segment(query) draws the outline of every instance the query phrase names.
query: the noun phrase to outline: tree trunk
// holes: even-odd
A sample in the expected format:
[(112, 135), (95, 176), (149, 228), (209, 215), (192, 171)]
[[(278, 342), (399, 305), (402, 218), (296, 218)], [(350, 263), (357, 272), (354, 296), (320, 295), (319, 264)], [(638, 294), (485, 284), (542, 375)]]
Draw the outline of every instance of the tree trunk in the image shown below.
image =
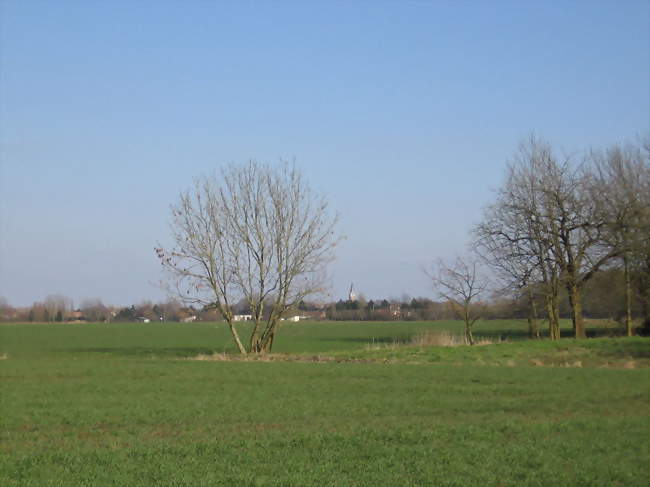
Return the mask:
[(260, 340), (258, 334), (259, 322), (260, 321), (256, 320), (253, 331), (251, 333), (250, 339), (249, 348), (251, 352), (258, 352), (259, 344)]
[(274, 337), (278, 322), (278, 318), (271, 318), (271, 322), (267, 326), (267, 327), (264, 331), (260, 340), (259, 353), (270, 353), (272, 349)]
[(268, 344), (266, 352), (270, 353), (272, 351), (272, 347), (274, 342), (275, 332), (275, 328), (272, 333), (268, 342)]
[(258, 353), (258, 354), (262, 352), (262, 344), (261, 339), (256, 339), (252, 342), (250, 350), (251, 353)]
[(247, 353), (245, 347), (244, 347), (236, 330), (235, 327), (231, 321), (228, 321), (228, 323), (231, 333), (240, 353), (246, 355)]
[(528, 296), (530, 308), (528, 319), (529, 329), (529, 334), (530, 338), (539, 338), (539, 329), (537, 319), (537, 310), (536, 305), (532, 291), (528, 288)]
[(471, 329), (471, 325), (466, 320), (465, 327), (465, 337), (466, 343), (470, 345), (474, 345), (473, 335)]
[(559, 314), (557, 302), (557, 296), (551, 294), (546, 296), (546, 301), (547, 311), (549, 323), (549, 335), (551, 340), (560, 340)]
[(632, 318), (631, 307), (632, 295), (631, 282), (629, 268), (629, 259), (627, 253), (625, 253), (623, 258), (624, 268), (625, 290), (625, 295), (626, 313), (625, 318), (626, 332), (627, 336), (632, 336), (633, 332), (632, 323)]
[(581, 289), (575, 281), (571, 281), (569, 287), (569, 292), (570, 302), (572, 309), (572, 316), (575, 338), (586, 338), (586, 330), (582, 310)]

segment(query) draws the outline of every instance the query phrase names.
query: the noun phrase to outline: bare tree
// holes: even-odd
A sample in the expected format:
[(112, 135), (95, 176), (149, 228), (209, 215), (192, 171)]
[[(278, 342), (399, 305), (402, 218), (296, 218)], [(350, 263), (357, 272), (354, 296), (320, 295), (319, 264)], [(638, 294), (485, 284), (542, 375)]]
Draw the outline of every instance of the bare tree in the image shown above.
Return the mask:
[(644, 157), (641, 147), (631, 144), (625, 146), (615, 145), (603, 152), (592, 152), (593, 166), (590, 189), (592, 193), (591, 198), (599, 204), (606, 226), (603, 236), (603, 246), (622, 261), (625, 286), (625, 323), (627, 336), (632, 336), (632, 301), (631, 268), (642, 254), (650, 233), (650, 165)]
[(457, 316), (464, 321), (464, 331), (466, 343), (473, 345), (474, 343), (472, 328), (481, 315), (482, 308), (478, 303), (479, 299), (487, 289), (487, 283), (479, 274), (477, 261), (472, 259), (457, 257), (453, 262), (448, 263), (440, 259), (435, 267), (430, 271), (425, 270), (425, 274), (430, 278), (440, 297), (448, 302)]
[[(541, 257), (535, 246), (535, 241), (530, 240), (524, 230), (527, 225), (521, 225), (512, 221), (511, 217), (516, 215), (509, 215), (506, 207), (497, 204), (487, 208), (484, 213), (484, 221), (475, 227), (473, 232), (475, 237), (474, 248), (484, 263), (494, 271), (501, 293), (506, 296), (511, 296), (517, 299), (525, 299), (527, 303), (529, 334), (530, 338), (540, 338), (536, 295), (542, 290), (546, 289), (550, 293), (553, 289), (557, 296), (557, 285), (553, 288), (543, 287), (538, 285), (546, 274), (542, 266)], [(556, 316), (552, 312), (550, 316)]]
[[(644, 234), (642, 233), (638, 242), (638, 246), (632, 254), (632, 278), (637, 297), (641, 304), (643, 312), (644, 322), (643, 328), (646, 335), (650, 335), (650, 228)], [(645, 135), (641, 141), (642, 153), (646, 169), (646, 176), (643, 183), (645, 198), (645, 202), (642, 219), (646, 225), (650, 225), (650, 173), (650, 136), (650, 132)]]
[(519, 149), (508, 167), (504, 184), (498, 189), (496, 202), (485, 209), (482, 222), (474, 228), (474, 242), (476, 251), (496, 274), (504, 289), (516, 295), (525, 294), (529, 304), (529, 328), (532, 336), (537, 336), (537, 320), (536, 297), (541, 293), (544, 299), (549, 325), (549, 334), (552, 339), (560, 339), (559, 314), (559, 290), (561, 269), (555, 257), (541, 206), (543, 195), (540, 189), (540, 174), (544, 174), (546, 168), (554, 162), (550, 145), (532, 136), (520, 143)]
[(582, 294), (585, 283), (614, 258), (619, 254), (620, 250), (602, 245), (607, 228), (606, 215), (600, 210), (600, 202), (589, 193), (590, 176), (588, 166), (573, 167), (567, 162), (560, 164), (553, 161), (542, 174), (540, 188), (542, 196), (542, 220), (546, 229), (545, 238), (551, 247), (556, 261), (562, 271), (562, 278), (567, 290), (572, 311), (572, 318), (575, 338), (583, 338), (587, 335), (582, 308)]
[(186, 317), (181, 309), (183, 305), (177, 300), (172, 298), (167, 300), (166, 302), (160, 303), (154, 306), (158, 315), (158, 318), (162, 321), (177, 321), (181, 319)]
[(81, 302), (80, 309), (87, 320), (92, 322), (105, 321), (109, 319), (110, 315), (109, 309), (105, 306), (100, 298), (86, 298)]
[[(502, 193), (503, 201), (499, 209), (505, 216), (518, 216), (518, 221), (506, 221), (506, 230), (499, 237), (503, 241), (496, 247), (507, 253), (514, 249), (517, 254), (521, 248), (527, 249), (546, 289), (547, 304), (551, 326), (551, 338), (559, 338), (559, 328), (557, 316), (557, 283), (561, 282), (566, 287), (572, 311), (574, 333), (577, 338), (586, 337), (586, 332), (582, 308), (582, 290), (588, 280), (620, 253), (620, 248), (603, 244), (608, 228), (607, 213), (602, 210), (602, 205), (590, 190), (592, 183), (590, 160), (577, 166), (568, 157), (561, 160), (554, 154), (549, 144), (533, 136), (521, 144), (520, 156), (509, 168), (509, 176)], [(496, 221), (502, 217), (496, 212)]]
[[(171, 227), (174, 246), (171, 250), (155, 248), (162, 265), (169, 275), (169, 289), (186, 303), (217, 309), (228, 324), (236, 346), (241, 353), (261, 353), (271, 351), (280, 320), (287, 312), (308, 296), (323, 292), (326, 279), (326, 267), (333, 257), (333, 250), (338, 241), (335, 231), (336, 218), (330, 216), (326, 200), (313, 192), (296, 167), (285, 164), (278, 168), (252, 161), (242, 165), (229, 165), (222, 169), (219, 179), (215, 176), (196, 179), (193, 190), (182, 193), (177, 204), (173, 206)], [(246, 346), (240, 337), (233, 307), (241, 298), (247, 302), (252, 316), (252, 329)]]
[(51, 294), (46, 297), (44, 303), (46, 314), (46, 321), (62, 321), (66, 319), (73, 307), (72, 299), (60, 294)]

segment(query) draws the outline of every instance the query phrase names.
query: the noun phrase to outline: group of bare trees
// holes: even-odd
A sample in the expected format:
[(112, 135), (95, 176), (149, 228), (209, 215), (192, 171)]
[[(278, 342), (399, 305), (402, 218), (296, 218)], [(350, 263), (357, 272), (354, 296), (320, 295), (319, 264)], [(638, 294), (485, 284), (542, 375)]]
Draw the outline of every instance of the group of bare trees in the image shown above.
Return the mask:
[(634, 290), (644, 305), (646, 321), (648, 317), (648, 285), (650, 267), (650, 139), (644, 144), (616, 145), (604, 151), (592, 151), (580, 162), (568, 157), (560, 158), (548, 143), (532, 135), (521, 143), (514, 159), (509, 163), (504, 182), (497, 192), (496, 201), (484, 210), (483, 220), (474, 230), (475, 249), (495, 273), (503, 286), (514, 294), (525, 295), (529, 301), (531, 334), (538, 333), (538, 298), (542, 296), (551, 339), (558, 339), (560, 335), (559, 318), (559, 293), (562, 286), (568, 293), (575, 337), (581, 338), (586, 336), (582, 305), (582, 296), (585, 285), (598, 272), (608, 267), (621, 265), (625, 273), (626, 325), (627, 333), (632, 334), (631, 302)]
[[(475, 258), (440, 263), (428, 274), (440, 295), (465, 323), (466, 342), (473, 343), (472, 327), (479, 317), (487, 285), (478, 270), (479, 264), (487, 264), (503, 288), (518, 300), (528, 299), (531, 336), (540, 336), (539, 318), (545, 313), (552, 339), (560, 338), (560, 302), (562, 288), (568, 295), (576, 338), (586, 336), (582, 305), (585, 286), (599, 271), (621, 264), (625, 275), (626, 323), (628, 334), (632, 333), (631, 301), (634, 288), (644, 301), (647, 320), (650, 282), (650, 186), (649, 143), (614, 147), (602, 152), (592, 152), (579, 163), (569, 157), (559, 158), (548, 143), (533, 136), (521, 143), (518, 153), (508, 166), (505, 180), (497, 194), (496, 201), (485, 209), (483, 221), (474, 230)], [(313, 192), (295, 167), (286, 164), (278, 168), (252, 161), (245, 164), (225, 166), (220, 175), (198, 179), (193, 189), (182, 194), (172, 210), (172, 249), (155, 248), (161, 263), (169, 275), (168, 288), (185, 303), (217, 311), (228, 324), (236, 345), (241, 354), (270, 352), (280, 320), (306, 298), (323, 291), (325, 270), (339, 237), (335, 233), (336, 218), (329, 215), (326, 201)], [(234, 318), (237, 307), (243, 301), (252, 316), (247, 344), (242, 339)]]
[(61, 322), (67, 320), (73, 310), (73, 304), (71, 299), (63, 295), (57, 294), (50, 294), (41, 302), (35, 302), (29, 310), (27, 318), (29, 321), (50, 322)]
[[(604, 151), (592, 151), (580, 161), (567, 157), (560, 158), (548, 143), (532, 135), (521, 143), (492, 204), (485, 208), (482, 222), (473, 229), (475, 256), (440, 263), (427, 273), (441, 297), (465, 324), (465, 341), (473, 343), (472, 327), (481, 314), (488, 285), (478, 268), (486, 263), (501, 286), (515, 300), (527, 299), (531, 337), (540, 335), (539, 321), (543, 315), (548, 320), (550, 338), (560, 338), (560, 307), (562, 291), (568, 296), (575, 337), (586, 337), (582, 298), (586, 286), (599, 272), (619, 267), (624, 275), (625, 319), (627, 334), (632, 334), (632, 301), (641, 302), (647, 324), (650, 319), (650, 142), (614, 146)], [(313, 192), (295, 166), (284, 164), (279, 168), (251, 161), (245, 164), (226, 166), (218, 176), (198, 178), (193, 189), (182, 194), (172, 209), (172, 248), (155, 248), (161, 263), (169, 275), (168, 288), (189, 310), (214, 311), (228, 323), (235, 345), (242, 354), (270, 352), (281, 319), (307, 299), (324, 291), (326, 267), (339, 238), (335, 232), (336, 217), (330, 215), (326, 200)], [(61, 296), (52, 296), (33, 308), (33, 321), (64, 320), (72, 309), (72, 302)], [(243, 341), (234, 317), (243, 304), (251, 316), (248, 341)], [(83, 302), (83, 312), (93, 319), (101, 319), (110, 311), (97, 299)], [(176, 312), (170, 308), (150, 306), (152, 315), (169, 317)], [(134, 307), (122, 309), (116, 318), (134, 318), (140, 311)], [(383, 312), (390, 314), (396, 311), (388, 305)]]

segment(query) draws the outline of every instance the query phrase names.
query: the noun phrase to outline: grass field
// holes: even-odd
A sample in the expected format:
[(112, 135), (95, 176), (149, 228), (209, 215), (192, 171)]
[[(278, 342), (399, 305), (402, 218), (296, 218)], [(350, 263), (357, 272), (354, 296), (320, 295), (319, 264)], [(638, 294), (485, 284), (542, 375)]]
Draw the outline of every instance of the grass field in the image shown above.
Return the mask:
[[(232, 349), (224, 325), (188, 324), (0, 325), (0, 435), (0, 485), (170, 485), (549, 485), (647, 485), (650, 478), (650, 340), (639, 338), (524, 342), (525, 323), (497, 321), (477, 324), (477, 335), (509, 342), (477, 347), (431, 347), (410, 345), (413, 335), (461, 331), (457, 322), (411, 323), (301, 323), (284, 325), (276, 343), (274, 362), (193, 360), (198, 356), (216, 357)], [(287, 361), (287, 354), (303, 357), (304, 361)]]

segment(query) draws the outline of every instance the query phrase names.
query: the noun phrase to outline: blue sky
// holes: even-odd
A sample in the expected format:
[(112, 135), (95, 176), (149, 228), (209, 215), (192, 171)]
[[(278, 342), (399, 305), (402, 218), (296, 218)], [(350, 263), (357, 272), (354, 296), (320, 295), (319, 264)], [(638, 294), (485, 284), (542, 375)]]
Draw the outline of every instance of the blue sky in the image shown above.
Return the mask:
[(107, 304), (123, 305), (164, 296), (153, 284), (161, 278), (153, 247), (168, 242), (168, 205), (199, 175), (209, 173), (223, 163), (255, 159), (268, 162), (294, 158), (314, 188), (325, 194), (341, 216), (340, 231), (347, 236), (332, 267), (332, 298), (344, 296), (351, 281), (368, 297), (433, 296), (419, 266), (463, 252), (469, 231), (502, 178), (504, 165), (521, 138), (533, 131), (570, 154), (632, 138), (650, 130), (650, 3), (646, 1), (495, 2), (235, 2), (179, 1), (43, 2), (5, 0), (0, 6), (0, 294), (16, 305), (26, 305), (55, 292), (74, 298), (102, 297)]

